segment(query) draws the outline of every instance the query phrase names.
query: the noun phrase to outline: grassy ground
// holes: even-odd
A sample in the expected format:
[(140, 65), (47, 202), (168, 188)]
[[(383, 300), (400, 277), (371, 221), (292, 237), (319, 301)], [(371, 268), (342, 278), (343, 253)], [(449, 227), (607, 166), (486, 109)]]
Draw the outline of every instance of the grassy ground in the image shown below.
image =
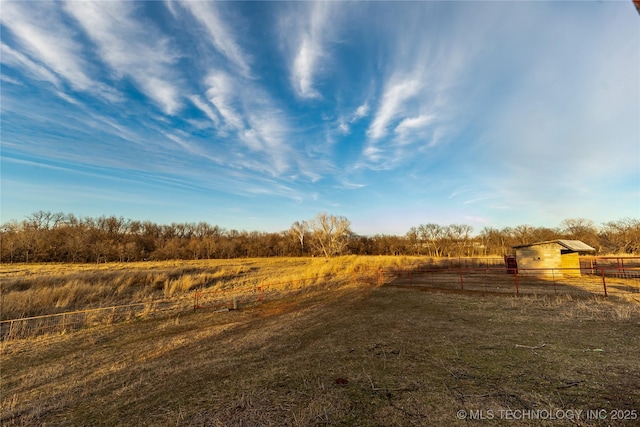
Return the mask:
[(349, 275), (355, 271), (364, 269), (375, 270), (380, 267), (410, 267), (423, 258), (411, 257), (365, 257), (347, 256), (327, 261), (323, 258), (282, 258), (215, 260), (94, 264), (0, 264), (0, 296), (2, 300), (1, 320), (58, 313), (91, 308), (144, 302), (164, 299), (177, 300), (184, 297), (192, 298), (195, 289), (226, 289), (251, 285), (263, 285), (277, 292), (287, 280), (289, 288), (293, 281), (308, 278), (320, 282), (333, 277)]
[[(400, 288), (345, 284), (272, 301), (251, 309), (220, 313), (206, 311), (97, 327), (68, 334), (5, 343), (2, 352), (2, 425), (176, 425), (195, 426), (290, 425), (297, 426), (360, 425), (365, 426), (454, 425), (638, 425), (638, 420), (611, 420), (611, 414), (632, 417), (640, 408), (640, 308), (630, 301), (597, 298), (489, 296), (428, 292)], [(606, 409), (607, 420), (587, 420), (586, 412), (570, 421), (562, 410), (595, 410)], [(546, 410), (565, 418), (553, 420), (522, 419), (522, 413), (507, 410)], [(484, 417), (484, 421), (457, 418), (458, 411), (466, 411), (467, 416)]]

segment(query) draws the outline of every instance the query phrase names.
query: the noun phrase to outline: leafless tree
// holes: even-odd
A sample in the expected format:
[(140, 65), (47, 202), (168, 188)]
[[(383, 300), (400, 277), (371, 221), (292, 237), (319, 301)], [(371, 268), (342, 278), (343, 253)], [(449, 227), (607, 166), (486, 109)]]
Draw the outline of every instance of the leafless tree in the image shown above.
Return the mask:
[(640, 253), (640, 219), (632, 218), (626, 218), (605, 223), (601, 234), (609, 252), (622, 252), (627, 254)]
[(294, 239), (298, 241), (300, 245), (300, 253), (304, 255), (305, 247), (305, 238), (307, 231), (309, 228), (309, 224), (305, 221), (299, 222), (301, 221), (297, 221), (290, 227), (290, 232)]
[(316, 218), (307, 223), (311, 233), (311, 242), (317, 251), (328, 258), (334, 256), (343, 254), (347, 247), (348, 240), (351, 235), (350, 222), (346, 217), (329, 215), (326, 212), (318, 214)]
[(418, 226), (417, 230), (419, 242), (420, 241), (427, 246), (430, 256), (434, 257), (438, 257), (442, 255), (442, 241), (444, 237), (444, 227), (438, 224), (429, 223)]

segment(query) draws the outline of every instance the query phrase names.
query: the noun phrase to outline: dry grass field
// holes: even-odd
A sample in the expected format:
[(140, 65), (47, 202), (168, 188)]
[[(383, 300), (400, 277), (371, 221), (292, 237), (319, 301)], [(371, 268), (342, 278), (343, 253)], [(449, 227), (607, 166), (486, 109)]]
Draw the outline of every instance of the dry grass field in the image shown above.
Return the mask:
[(321, 258), (276, 258), (120, 263), (96, 264), (0, 264), (0, 295), (2, 299), (2, 320), (50, 314), (90, 308), (127, 304), (166, 299), (192, 298), (195, 289), (230, 289), (251, 285), (261, 285), (277, 291), (287, 282), (291, 284), (302, 279), (310, 279), (312, 284), (337, 277), (343, 277), (359, 270), (376, 270), (381, 267), (412, 267), (420, 258), (414, 257), (363, 257), (350, 256), (328, 260)]
[[(315, 274), (321, 284), (244, 309), (222, 313), (210, 310), (184, 311), (166, 316), (98, 326), (74, 332), (3, 342), (1, 351), (1, 424), (9, 426), (54, 425), (244, 426), (265, 425), (319, 426), (528, 425), (578, 426), (639, 425), (640, 399), (640, 306), (634, 301), (617, 298), (558, 296), (525, 296), (442, 293), (337, 280), (357, 268), (412, 265), (417, 260), (407, 259), (346, 257), (328, 262), (317, 259), (245, 260), (222, 261), (207, 268), (207, 264), (143, 265), (129, 275), (164, 275), (163, 286), (142, 285), (128, 294), (145, 291), (146, 299), (171, 290), (170, 280), (186, 280), (169, 273), (180, 271), (193, 277), (227, 271), (215, 286), (249, 283), (258, 277), (276, 284)], [(70, 271), (68, 266), (39, 266), (43, 284), (53, 277), (96, 274), (97, 266), (85, 266), (86, 271)], [(193, 288), (194, 284), (177, 287), (174, 296)], [(110, 266), (104, 273), (116, 275), (119, 266)], [(336, 280), (320, 281), (331, 272)], [(115, 291), (109, 303), (121, 301)], [(14, 293), (20, 288), (9, 279)]]

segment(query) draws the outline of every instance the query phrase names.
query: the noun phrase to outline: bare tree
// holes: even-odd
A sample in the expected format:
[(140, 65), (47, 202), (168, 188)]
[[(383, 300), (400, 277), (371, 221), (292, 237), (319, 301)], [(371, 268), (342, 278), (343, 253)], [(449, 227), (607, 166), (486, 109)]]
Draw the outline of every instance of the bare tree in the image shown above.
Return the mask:
[(290, 232), (294, 239), (298, 241), (300, 245), (301, 254), (304, 254), (305, 248), (305, 236), (309, 227), (306, 221), (301, 222), (297, 221), (290, 227)]
[(436, 257), (442, 256), (442, 240), (444, 237), (444, 228), (438, 224), (430, 223), (418, 226), (417, 231), (419, 240), (428, 246), (429, 256)]
[(533, 239), (534, 231), (534, 227), (526, 224), (522, 224), (524, 225), (519, 225), (512, 229), (511, 232), (516, 244), (519, 245), (524, 245), (534, 243), (534, 237)]
[(627, 254), (635, 254), (640, 253), (640, 219), (632, 218), (625, 218), (618, 220), (605, 223), (602, 230), (601, 235), (607, 247), (610, 252), (621, 252)]
[(560, 225), (563, 234), (572, 239), (580, 240), (600, 250), (600, 244), (598, 236), (598, 230), (594, 222), (588, 219), (582, 218), (572, 218), (563, 220)]
[(327, 258), (334, 256), (343, 254), (347, 247), (348, 240), (351, 234), (350, 226), (350, 222), (346, 217), (329, 215), (326, 213), (319, 213), (316, 218), (307, 223), (311, 232), (311, 242), (315, 249)]

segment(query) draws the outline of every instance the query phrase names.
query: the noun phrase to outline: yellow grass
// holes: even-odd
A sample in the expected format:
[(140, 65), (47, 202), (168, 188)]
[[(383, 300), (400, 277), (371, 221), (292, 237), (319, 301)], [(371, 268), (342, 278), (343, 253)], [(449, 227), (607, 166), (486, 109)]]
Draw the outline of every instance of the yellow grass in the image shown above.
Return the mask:
[(2, 320), (92, 308), (135, 303), (165, 299), (178, 299), (192, 294), (194, 290), (229, 289), (250, 285), (265, 286), (273, 290), (314, 285), (328, 278), (351, 275), (356, 271), (366, 269), (375, 270), (381, 267), (399, 266), (408, 267), (417, 263), (420, 258), (406, 257), (366, 257), (348, 256), (327, 260), (323, 258), (283, 258), (183, 261), (96, 264), (22, 264), (0, 265), (2, 309)]

